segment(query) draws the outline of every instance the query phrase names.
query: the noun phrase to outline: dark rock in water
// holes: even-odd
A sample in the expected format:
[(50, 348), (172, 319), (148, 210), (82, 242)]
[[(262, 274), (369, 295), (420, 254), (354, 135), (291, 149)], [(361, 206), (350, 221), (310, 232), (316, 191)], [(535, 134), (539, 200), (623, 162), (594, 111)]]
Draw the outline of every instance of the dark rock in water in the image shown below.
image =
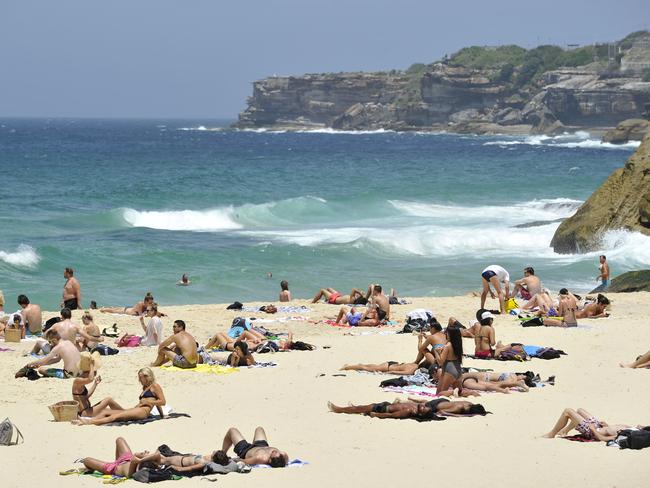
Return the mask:
[(642, 270), (640, 271), (633, 271), (625, 273), (612, 279), (607, 291), (615, 293), (624, 292), (650, 291), (650, 270)]
[(640, 232), (650, 236), (650, 137), (646, 137), (635, 153), (629, 158), (624, 167), (614, 171), (609, 177), (572, 216), (560, 224), (551, 242), (551, 245), (557, 253), (580, 253), (597, 250), (604, 233), (610, 230), (623, 229)]
[(559, 219), (551, 220), (533, 221), (521, 224), (515, 225), (514, 224), (513, 228), (524, 228), (537, 227), (547, 225), (553, 223), (561, 222), (566, 219), (562, 218), (557, 218)]

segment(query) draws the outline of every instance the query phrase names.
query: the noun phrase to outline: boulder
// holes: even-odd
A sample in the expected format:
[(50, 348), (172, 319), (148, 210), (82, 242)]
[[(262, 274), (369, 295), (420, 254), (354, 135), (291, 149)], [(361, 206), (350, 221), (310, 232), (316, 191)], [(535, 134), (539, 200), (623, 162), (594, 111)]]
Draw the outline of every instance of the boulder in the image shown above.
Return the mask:
[(635, 271), (627, 272), (617, 277), (613, 278), (606, 292), (618, 293), (623, 292), (650, 291), (650, 270), (641, 270), (639, 271)]
[(650, 121), (643, 119), (627, 119), (618, 124), (616, 128), (608, 131), (603, 137), (603, 142), (615, 144), (624, 144), (630, 141), (642, 141), (650, 132)]
[(560, 224), (551, 242), (551, 245), (557, 253), (580, 253), (598, 250), (603, 234), (609, 230), (624, 229), (640, 232), (650, 236), (650, 136), (645, 138), (635, 153), (629, 158), (624, 167), (616, 170), (607, 179), (572, 216)]

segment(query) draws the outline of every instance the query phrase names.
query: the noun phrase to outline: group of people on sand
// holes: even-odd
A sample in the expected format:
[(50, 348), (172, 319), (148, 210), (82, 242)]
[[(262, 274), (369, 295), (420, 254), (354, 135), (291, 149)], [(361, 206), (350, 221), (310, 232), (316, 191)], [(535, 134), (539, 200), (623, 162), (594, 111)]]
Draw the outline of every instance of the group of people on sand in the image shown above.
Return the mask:
[[(119, 476), (128, 478), (133, 476), (135, 472), (144, 467), (151, 468), (157, 468), (164, 467), (180, 474), (197, 473), (203, 472), (205, 467), (211, 463), (226, 465), (232, 460), (243, 463), (249, 466), (263, 464), (278, 468), (287, 466), (289, 462), (288, 453), (269, 445), (265, 430), (261, 427), (256, 428), (253, 437), (253, 442), (248, 442), (237, 428), (232, 427), (227, 430), (220, 449), (207, 454), (183, 454), (175, 453), (167, 456), (159, 450), (138, 452), (134, 453), (124, 438), (118, 437), (115, 443), (115, 461), (105, 461), (90, 457), (83, 458), (82, 462), (87, 469), (107, 475)], [(227, 454), (232, 447), (235, 457), (231, 459)]]
[(361, 327), (376, 327), (390, 320), (390, 307), (391, 303), (397, 303), (396, 293), (393, 288), (390, 296), (386, 296), (381, 285), (373, 283), (369, 285), (365, 294), (361, 289), (353, 288), (350, 293), (346, 295), (342, 294), (333, 288), (324, 288), (319, 290), (312, 300), (312, 303), (316, 303), (323, 299), (327, 303), (335, 305), (349, 305), (364, 306), (366, 307), (363, 311), (356, 307), (349, 307), (343, 306), (339, 309), (338, 314), (335, 320), (336, 324)]

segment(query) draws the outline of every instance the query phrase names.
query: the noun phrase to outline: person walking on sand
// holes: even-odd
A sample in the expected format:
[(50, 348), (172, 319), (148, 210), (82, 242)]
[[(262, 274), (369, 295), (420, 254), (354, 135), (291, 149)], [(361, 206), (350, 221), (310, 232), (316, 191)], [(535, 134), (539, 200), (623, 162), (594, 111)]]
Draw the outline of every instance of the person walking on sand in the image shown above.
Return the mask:
[[(509, 296), (510, 276), (508, 272), (502, 267), (498, 265), (491, 265), (484, 269), (481, 275), (482, 277), (481, 308), (484, 309), (488, 292), (494, 300), (496, 294), (492, 291), (491, 286), (494, 288), (498, 297), (501, 313), (505, 313), (505, 297)], [(500, 286), (503, 283), (505, 289), (505, 293)]]
[(186, 323), (182, 320), (176, 320), (173, 325), (173, 330), (174, 334), (165, 340), (159, 345), (158, 356), (152, 364), (152, 366), (160, 366), (170, 361), (172, 362), (173, 366), (184, 369), (195, 368), (198, 362), (197, 343), (193, 336), (186, 332)]
[(597, 281), (600, 280), (601, 284), (594, 290), (591, 292), (594, 293), (606, 291), (610, 283), (610, 269), (606, 259), (606, 255), (599, 255), (599, 264), (598, 268), (599, 270), (599, 274), (597, 277)]
[(70, 310), (82, 309), (81, 290), (79, 281), (74, 276), (74, 269), (67, 267), (64, 271), (64, 277), (66, 281), (63, 288), (62, 301), (61, 306)]

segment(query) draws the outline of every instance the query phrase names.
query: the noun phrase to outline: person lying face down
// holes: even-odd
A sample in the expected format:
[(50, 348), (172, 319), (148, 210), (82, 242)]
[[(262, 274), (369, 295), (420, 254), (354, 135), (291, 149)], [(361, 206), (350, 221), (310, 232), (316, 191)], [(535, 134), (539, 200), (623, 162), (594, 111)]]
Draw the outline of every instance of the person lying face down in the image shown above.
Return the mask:
[(352, 405), (345, 407), (338, 406), (328, 401), (328, 407), (331, 412), (347, 414), (361, 414), (376, 418), (393, 419), (441, 420), (438, 414), (458, 416), (469, 415), (486, 415), (487, 413), (481, 404), (476, 404), (466, 401), (451, 401), (445, 398), (439, 398), (430, 401), (415, 399), (410, 399), (404, 402), (396, 401), (392, 403), (385, 402), (363, 405)]

